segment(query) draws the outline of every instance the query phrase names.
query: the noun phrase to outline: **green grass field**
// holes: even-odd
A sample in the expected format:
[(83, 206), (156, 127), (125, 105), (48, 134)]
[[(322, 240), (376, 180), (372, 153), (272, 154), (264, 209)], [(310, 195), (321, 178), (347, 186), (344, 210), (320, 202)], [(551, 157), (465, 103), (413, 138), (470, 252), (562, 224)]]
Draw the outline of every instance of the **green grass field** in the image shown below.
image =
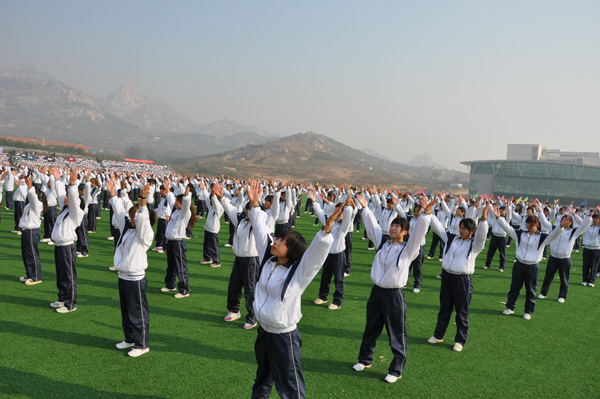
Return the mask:
[[(113, 243), (108, 240), (108, 211), (103, 211), (97, 234), (90, 235), (90, 257), (77, 259), (78, 283), (78, 310), (68, 314), (57, 314), (48, 304), (57, 299), (53, 247), (40, 243), (44, 283), (29, 287), (17, 281), (24, 273), (20, 252), (20, 237), (12, 233), (12, 213), (2, 208), (0, 270), (0, 398), (249, 398), (256, 368), (253, 347), (256, 330), (242, 330), (243, 319), (225, 324), (227, 283), (234, 257), (230, 248), (222, 248), (222, 267), (215, 269), (199, 264), (202, 254), (203, 218), (194, 229), (195, 238), (187, 242), (191, 297), (179, 300), (161, 292), (166, 266), (165, 255), (149, 251), (148, 296), (150, 311), (150, 353), (134, 360), (114, 346), (123, 339), (120, 315), (116, 273), (108, 270), (112, 263)], [(599, 288), (581, 287), (581, 253), (574, 253), (570, 292), (566, 304), (557, 303), (558, 275), (553, 283), (548, 299), (539, 301), (531, 321), (522, 320), (524, 295), (518, 299), (515, 316), (504, 316), (502, 312), (510, 284), (514, 246), (507, 251), (507, 271), (499, 274), (496, 257), (493, 269), (482, 270), (486, 249), (479, 257), (473, 281), (474, 293), (471, 306), (469, 339), (462, 353), (452, 352), (455, 328), (452, 322), (443, 343), (432, 346), (425, 341), (432, 335), (438, 313), (441, 262), (425, 259), (422, 293), (406, 292), (408, 340), (408, 357), (403, 378), (393, 385), (383, 383), (391, 355), (385, 330), (379, 339), (372, 368), (358, 373), (350, 368), (356, 362), (365, 321), (365, 307), (372, 285), (368, 269), (375, 253), (367, 251), (361, 233), (354, 234), (352, 275), (346, 280), (346, 296), (341, 311), (332, 311), (312, 303), (317, 296), (320, 274), (305, 292), (302, 303), (303, 317), (298, 326), (303, 338), (302, 360), (308, 398), (434, 397), (439, 398), (476, 397), (595, 398), (599, 390), (600, 354), (597, 343), (600, 330)], [(314, 219), (303, 213), (295, 228), (311, 240), (316, 230)], [(227, 240), (229, 225), (222, 223), (220, 241), (222, 246)], [(542, 262), (539, 284), (540, 288), (545, 266)]]

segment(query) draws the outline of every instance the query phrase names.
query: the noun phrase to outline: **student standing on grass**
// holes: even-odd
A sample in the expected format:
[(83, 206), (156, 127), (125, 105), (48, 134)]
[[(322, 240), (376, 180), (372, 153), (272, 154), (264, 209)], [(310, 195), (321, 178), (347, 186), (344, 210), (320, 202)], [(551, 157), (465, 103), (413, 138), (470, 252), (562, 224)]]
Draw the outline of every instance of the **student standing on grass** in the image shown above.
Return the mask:
[(321, 267), (333, 242), (333, 238), (330, 232), (335, 219), (342, 210), (338, 208), (316, 236), (307, 250), (305, 238), (297, 231), (287, 230), (280, 233), (275, 240), (268, 254), (270, 233), (266, 223), (266, 213), (261, 211), (259, 203), (260, 196), (259, 183), (253, 180), (248, 191), (250, 211), (249, 215), (262, 267), (256, 289), (254, 305), (257, 319), (260, 324), (255, 345), (255, 354), (257, 362), (256, 378), (252, 390), (252, 398), (269, 398), (274, 381), (278, 394), (283, 398), (305, 398), (306, 394), (301, 362), (301, 337), (296, 324), (301, 320), (301, 296)]
[(147, 282), (145, 274), (148, 265), (147, 252), (152, 243), (154, 235), (152, 227), (156, 218), (156, 212), (148, 210), (146, 200), (151, 187), (146, 183), (141, 193), (141, 202), (131, 208), (126, 212), (123, 207), (123, 203), (116, 197), (115, 188), (115, 182), (112, 178), (107, 184), (107, 190), (111, 199), (111, 204), (119, 224), (120, 237), (115, 250), (114, 259), (114, 264), (119, 276), (118, 285), (121, 309), (122, 323), (125, 340), (115, 345), (119, 349), (134, 348), (127, 353), (131, 357), (137, 357), (149, 352), (149, 316), (148, 303), (146, 295)]
[[(504, 273), (506, 261), (507, 234), (500, 226), (494, 212), (486, 212), (489, 215), (490, 223), (492, 227), (490, 244), (488, 249), (486, 261), (483, 269), (490, 269), (491, 264), (496, 251), (499, 251), (499, 271)], [(499, 207), (497, 203), (493, 205), (490, 204), (486, 207), (493, 207), (494, 210), (498, 210), (500, 217), (504, 217), (509, 224), (512, 220), (512, 212), (507, 213), (507, 208), (504, 204)]]
[(541, 227), (538, 215), (531, 215), (526, 218), (526, 229), (518, 234), (506, 221), (497, 210), (495, 210), (500, 226), (508, 235), (512, 237), (516, 244), (515, 256), (517, 260), (513, 267), (511, 284), (506, 304), (506, 308), (503, 312), (506, 316), (514, 313), (515, 306), (522, 287), (525, 286), (526, 292), (526, 299), (523, 319), (530, 320), (535, 309), (537, 285), (539, 272), (539, 263), (542, 259), (545, 247), (561, 236), (564, 226), (554, 229), (550, 234), (540, 233)]
[[(186, 229), (195, 225), (197, 219), (191, 201), (191, 186), (187, 185), (183, 194), (179, 194), (176, 198), (175, 203), (175, 209), (172, 213), (166, 228), (166, 233), (167, 242), (166, 246), (167, 262), (167, 268), (165, 280), (165, 287), (161, 288), (161, 292), (170, 292), (178, 290), (174, 297), (178, 299), (189, 297), (188, 279), (187, 248), (185, 241), (186, 237)], [(178, 279), (177, 290), (175, 287), (176, 277)]]
[(442, 275), (440, 293), (440, 310), (438, 314), (438, 319), (434, 334), (427, 342), (433, 344), (442, 342), (449, 324), (453, 309), (455, 310), (457, 331), (454, 341), (453, 351), (462, 351), (467, 340), (469, 323), (469, 309), (473, 291), (472, 276), (475, 270), (475, 262), (478, 255), (485, 247), (488, 226), (487, 219), (489, 208), (485, 206), (482, 212), (481, 222), (477, 226), (473, 219), (461, 219), (458, 236), (450, 236), (437, 218), (432, 218), (431, 223), (434, 233), (438, 235), (446, 247), (442, 263)]
[(19, 226), (21, 230), (21, 249), (22, 257), (26, 271), (26, 275), (18, 279), (28, 285), (35, 285), (42, 282), (41, 264), (38, 247), (40, 239), (40, 231), (41, 221), (40, 216), (47, 204), (43, 204), (38, 198), (35, 190), (32, 186), (32, 182), (30, 176), (26, 180), (28, 202), (25, 206), (19, 222)]
[[(576, 240), (580, 236), (589, 228), (592, 223), (592, 217), (587, 217), (576, 230), (573, 227), (573, 221), (572, 216), (566, 214), (561, 216), (561, 225), (565, 229), (558, 239), (550, 244), (551, 252), (547, 265), (541, 292), (538, 296), (539, 299), (544, 299), (548, 296), (549, 289), (555, 274), (558, 270), (560, 279), (560, 288), (558, 298), (558, 303), (564, 303), (567, 297), (571, 264), (571, 256)], [(544, 217), (541, 223), (549, 223)], [(563, 223), (566, 218), (567, 222)]]
[(352, 367), (356, 371), (361, 371), (372, 366), (375, 344), (385, 326), (388, 333), (390, 345), (394, 357), (388, 369), (388, 373), (384, 380), (388, 383), (395, 383), (402, 375), (406, 359), (406, 342), (407, 336), (406, 323), (406, 305), (401, 288), (407, 285), (410, 264), (419, 254), (421, 241), (427, 232), (431, 218), (431, 211), (438, 199), (429, 203), (423, 198), (420, 205), (425, 209), (414, 229), (414, 235), (408, 238), (409, 223), (406, 219), (399, 217), (392, 220), (389, 226), (389, 238), (386, 242), (382, 240), (383, 235), (382, 228), (378, 225), (374, 215), (367, 207), (367, 202), (361, 195), (357, 195), (357, 199), (363, 207), (363, 221), (369, 237), (374, 243), (378, 249), (371, 269), (371, 278), (374, 284), (367, 305), (367, 312), (366, 323), (358, 358), (358, 362)]
[(583, 286), (594, 287), (595, 283), (596, 274), (598, 270), (598, 266), (600, 261), (600, 215), (596, 213), (593, 213), (592, 218), (592, 225), (584, 232), (582, 240), (582, 244), (584, 248), (583, 253), (582, 278), (583, 280), (582, 284)]
[[(335, 288), (332, 302), (327, 309), (334, 310), (340, 309), (344, 296), (344, 283), (345, 253), (346, 234), (353, 228), (352, 221), (352, 215), (354, 206), (354, 202), (351, 196), (348, 196), (345, 202), (339, 204), (334, 210), (338, 208), (343, 209), (334, 220), (331, 230), (331, 235), (335, 238), (323, 266), (319, 293), (319, 297), (313, 302), (318, 305), (327, 303), (332, 277), (333, 275)], [(326, 217), (324, 213), (311, 190), (308, 195), (313, 198), (313, 206), (320, 223), (324, 226), (331, 217)]]
[(19, 227), (19, 223), (22, 215), (25, 202), (27, 195), (27, 187), (25, 181), (25, 176), (21, 175), (19, 179), (16, 180), (17, 186), (18, 186), (14, 194), (14, 219), (15, 225), (14, 229), (11, 233), (21, 234), (21, 228)]
[(56, 205), (57, 207), (57, 196), (55, 184), (55, 179), (51, 172), (51, 175), (47, 183), (47, 187), (43, 191), (46, 198), (47, 207), (44, 211), (43, 215), (44, 219), (44, 238), (39, 242), (49, 243), (47, 244), (51, 245), (51, 234), (56, 220), (57, 214)]
[(210, 187), (210, 195), (204, 183), (201, 182), (200, 184), (208, 211), (206, 218), (206, 222), (204, 226), (203, 259), (199, 264), (209, 264), (212, 268), (221, 267), (220, 258), (220, 251), (218, 235), (221, 227), (220, 220), (221, 215), (223, 215), (224, 210), (221, 204), (218, 200), (214, 192), (214, 185), (217, 183), (212, 183)]
[(175, 202), (175, 197), (170, 190), (170, 185), (166, 180), (160, 187), (160, 200), (158, 204), (157, 211), (158, 222), (156, 236), (156, 244), (154, 249), (152, 250), (163, 254), (167, 242), (165, 234), (166, 232), (166, 227), (173, 209)]
[(58, 202), (64, 205), (63, 209), (57, 218), (51, 237), (52, 242), (55, 244), (55, 259), (58, 294), (58, 301), (53, 302), (49, 305), (57, 310), (58, 313), (68, 313), (76, 310), (77, 290), (76, 255), (76, 251), (74, 242), (76, 238), (76, 228), (80, 225), (84, 215), (76, 184), (77, 178), (77, 173), (74, 168), (70, 174), (70, 186), (65, 190), (64, 183), (59, 181), (60, 173), (57, 167), (53, 171), (56, 182), (57, 190)]

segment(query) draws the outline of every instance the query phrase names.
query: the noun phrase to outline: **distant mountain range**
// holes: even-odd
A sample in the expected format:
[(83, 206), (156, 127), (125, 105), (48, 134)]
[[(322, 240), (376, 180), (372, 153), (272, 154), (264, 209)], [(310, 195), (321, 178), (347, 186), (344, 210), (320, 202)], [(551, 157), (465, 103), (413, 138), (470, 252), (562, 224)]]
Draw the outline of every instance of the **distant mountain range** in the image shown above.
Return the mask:
[(255, 127), (247, 127), (226, 119), (205, 125), (197, 124), (188, 117), (176, 111), (165, 101), (146, 97), (131, 83), (124, 83), (119, 90), (103, 98), (94, 98), (58, 80), (50, 74), (41, 72), (33, 65), (17, 65), (0, 70), (0, 135), (27, 137), (39, 139), (51, 139), (87, 145), (95, 149), (114, 150), (123, 152), (132, 151), (159, 159), (175, 153), (181, 156), (203, 155), (232, 149), (248, 144), (258, 144), (274, 139)]
[(359, 151), (319, 134), (305, 133), (283, 138), (269, 135), (259, 128), (246, 126), (226, 119), (203, 125), (176, 111), (166, 101), (145, 97), (132, 83), (125, 83), (115, 92), (103, 98), (94, 98), (29, 65), (17, 65), (0, 70), (0, 136), (14, 136), (67, 142), (85, 145), (97, 150), (119, 152), (133, 158), (150, 158), (162, 163), (166, 163), (186, 172), (221, 175), (226, 170), (230, 175), (272, 178), (292, 178), (304, 181), (339, 182), (393, 186), (411, 185), (415, 187), (445, 188), (452, 183), (467, 183), (468, 174), (447, 170), (432, 161), (428, 154), (418, 156), (406, 164), (400, 164), (372, 150)]

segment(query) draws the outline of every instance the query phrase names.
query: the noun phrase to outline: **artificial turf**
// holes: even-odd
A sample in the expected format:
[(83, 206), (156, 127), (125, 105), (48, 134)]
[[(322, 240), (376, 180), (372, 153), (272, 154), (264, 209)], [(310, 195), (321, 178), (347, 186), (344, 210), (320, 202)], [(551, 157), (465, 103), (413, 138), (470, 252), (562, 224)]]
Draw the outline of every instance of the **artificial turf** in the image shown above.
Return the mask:
[[(48, 304), (57, 299), (53, 247), (39, 243), (44, 283), (27, 287), (17, 279), (25, 273), (20, 254), (20, 237), (9, 232), (13, 227), (12, 212), (2, 208), (0, 269), (0, 398), (249, 398), (256, 370), (253, 346), (256, 330), (243, 330), (245, 307), (242, 299), (242, 319), (231, 323), (225, 323), (227, 285), (234, 257), (230, 248), (224, 248), (228, 235), (228, 225), (222, 222), (220, 236), (222, 266), (214, 269), (199, 263), (202, 256), (203, 219), (195, 226), (193, 240), (187, 241), (190, 291), (190, 298), (179, 299), (159, 291), (164, 285), (166, 255), (148, 251), (147, 291), (150, 313), (150, 353), (134, 360), (114, 346), (123, 339), (116, 274), (107, 269), (112, 265), (113, 242), (105, 240), (109, 234), (108, 211), (102, 211), (97, 234), (90, 234), (90, 257), (77, 259), (78, 289), (77, 312), (58, 315)], [(441, 263), (436, 260), (424, 260), (422, 291), (416, 295), (406, 288), (408, 343), (408, 358), (402, 379), (391, 385), (382, 382), (392, 356), (385, 329), (377, 343), (373, 367), (358, 373), (350, 368), (356, 362), (365, 322), (366, 303), (373, 285), (369, 273), (374, 253), (368, 250), (361, 233), (354, 233), (352, 275), (346, 279), (346, 295), (341, 309), (336, 311), (311, 303), (317, 297), (320, 273), (304, 293), (302, 303), (303, 317), (298, 326), (303, 339), (302, 362), (308, 398), (435, 397), (525, 397), (548, 398), (597, 397), (599, 389), (600, 355), (598, 348), (600, 317), (597, 288), (581, 287), (581, 252), (574, 253), (569, 296), (565, 304), (556, 303), (559, 282), (556, 276), (547, 299), (539, 300), (531, 321), (523, 320), (524, 293), (518, 299), (515, 315), (505, 316), (502, 312), (510, 283), (514, 245), (507, 249), (507, 271), (499, 274), (497, 253), (491, 270), (482, 270), (487, 248), (479, 256), (473, 280), (474, 292), (471, 305), (469, 339), (462, 353), (453, 352), (455, 325), (451, 323), (443, 343), (432, 345), (425, 342), (433, 333), (438, 313)], [(295, 227), (310, 241), (318, 229), (309, 215), (302, 213)], [(547, 265), (544, 260), (541, 265), (539, 288)]]

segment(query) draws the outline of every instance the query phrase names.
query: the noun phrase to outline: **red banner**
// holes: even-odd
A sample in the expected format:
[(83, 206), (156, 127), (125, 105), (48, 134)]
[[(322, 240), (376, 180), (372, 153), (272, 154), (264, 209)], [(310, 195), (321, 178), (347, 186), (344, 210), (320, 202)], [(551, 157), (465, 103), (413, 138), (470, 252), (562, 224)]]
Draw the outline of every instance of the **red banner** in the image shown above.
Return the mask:
[(136, 159), (124, 158), (124, 161), (131, 162), (141, 163), (152, 164), (155, 162), (151, 160), (140, 160)]

